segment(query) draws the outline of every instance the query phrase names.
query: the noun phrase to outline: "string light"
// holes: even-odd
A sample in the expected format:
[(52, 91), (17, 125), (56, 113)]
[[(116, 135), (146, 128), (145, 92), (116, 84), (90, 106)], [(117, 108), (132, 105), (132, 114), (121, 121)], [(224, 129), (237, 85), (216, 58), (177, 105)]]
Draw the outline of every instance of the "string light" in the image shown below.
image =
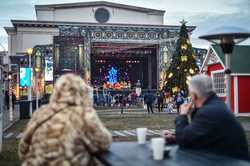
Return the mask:
[(178, 87), (176, 86), (177, 87), (173, 87), (172, 90), (173, 92), (177, 92), (178, 91)]
[(182, 46), (181, 44), (181, 49), (186, 50), (187, 48), (187, 44), (183, 44)]
[(191, 80), (191, 76), (187, 76), (186, 84), (189, 84)]
[(130, 64), (131, 63), (140, 63), (139, 59), (137, 62), (137, 60), (131, 61), (132, 60), (128, 60), (125, 62)]
[(173, 73), (170, 73), (168, 77), (169, 78), (171, 78), (173, 75)]
[(181, 56), (181, 61), (184, 62), (188, 60), (188, 57), (186, 56)]
[(191, 67), (189, 70), (190, 74), (194, 74), (194, 71)]

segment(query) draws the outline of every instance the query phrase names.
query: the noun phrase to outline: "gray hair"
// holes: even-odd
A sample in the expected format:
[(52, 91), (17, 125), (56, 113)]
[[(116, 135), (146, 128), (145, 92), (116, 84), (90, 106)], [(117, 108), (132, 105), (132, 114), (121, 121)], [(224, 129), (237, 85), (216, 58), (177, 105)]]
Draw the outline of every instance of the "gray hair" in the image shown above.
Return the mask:
[(191, 78), (190, 82), (189, 83), (189, 91), (195, 93), (198, 97), (199, 98), (205, 98), (209, 96), (214, 92), (212, 80), (210, 77), (204, 74), (200, 74), (196, 75), (192, 77)]

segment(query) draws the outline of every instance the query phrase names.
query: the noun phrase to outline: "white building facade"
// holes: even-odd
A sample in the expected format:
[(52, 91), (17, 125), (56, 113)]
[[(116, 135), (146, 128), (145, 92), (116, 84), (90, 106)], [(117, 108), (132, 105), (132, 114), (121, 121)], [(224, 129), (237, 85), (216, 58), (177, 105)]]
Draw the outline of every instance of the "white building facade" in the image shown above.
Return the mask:
[[(102, 1), (90, 2), (61, 4), (41, 5), (35, 5), (36, 16), (36, 20), (11, 20), (13, 27), (5, 27), (8, 37), (8, 53), (10, 57), (14, 56), (26, 57), (28, 48), (34, 48), (33, 53), (35, 56), (38, 49), (42, 54), (41, 68), (45, 68), (46, 64), (46, 56), (51, 56), (53, 60), (53, 78), (56, 78), (66, 71), (71, 71), (83, 75), (94, 85), (95, 79), (90, 75), (94, 75), (95, 67), (97, 62), (105, 62), (113, 56), (117, 58), (118, 56), (123, 55), (135, 60), (126, 60), (126, 63), (136, 63), (141, 64), (141, 68), (137, 69), (146, 74), (138, 77), (147, 82), (143, 88), (151, 88), (155, 89), (159, 88), (164, 78), (161, 74), (166, 70), (167, 64), (166, 56), (171, 56), (177, 38), (179, 33), (180, 26), (169, 26), (163, 24), (165, 11), (120, 4)], [(51, 79), (47, 82), (43, 77), (41, 85), (44, 92), (46, 88), (46, 84), (50, 84)], [(135, 78), (125, 78), (130, 81), (135, 82)], [(187, 28), (191, 31), (196, 27), (190, 27)], [(42, 71), (42, 76), (46, 75), (46, 71)], [(33, 66), (35, 66), (35, 60), (32, 60)], [(108, 58), (100, 59), (103, 55)], [(139, 57), (145, 55), (144, 59)]]
[[(89, 2), (85, 3), (60, 4), (50, 5), (35, 5), (36, 15), (37, 20), (11, 20), (13, 27), (4, 27), (8, 35), (8, 51), (10, 55), (21, 55), (26, 54), (27, 48), (32, 48), (36, 45), (51, 44), (53, 43), (53, 36), (59, 35), (59, 30), (57, 25), (72, 25), (84, 23), (99, 24), (101, 23), (96, 20), (95, 13), (100, 8), (106, 9), (110, 15), (108, 20), (104, 24), (121, 24), (128, 25), (126, 24), (157, 25), (163, 25), (164, 15), (165, 11), (149, 9), (125, 5), (111, 3), (109, 2)], [(46, 25), (50, 26), (52, 27), (46, 27)]]

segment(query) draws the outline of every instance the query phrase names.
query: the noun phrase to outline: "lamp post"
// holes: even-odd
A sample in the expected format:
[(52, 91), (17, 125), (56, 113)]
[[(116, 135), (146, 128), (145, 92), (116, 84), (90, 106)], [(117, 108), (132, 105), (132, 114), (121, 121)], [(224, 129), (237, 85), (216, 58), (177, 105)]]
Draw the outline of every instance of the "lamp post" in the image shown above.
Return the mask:
[(10, 70), (9, 73), (8, 77), (9, 85), (9, 104), (8, 102), (9, 106), (9, 120), (12, 121), (13, 121), (13, 104), (15, 103), (12, 103), (12, 92), (13, 94), (12, 89), (12, 74)]
[(41, 54), (40, 50), (37, 50), (36, 54), (35, 55), (35, 59), (36, 65), (35, 65), (36, 79), (35, 77), (36, 83), (36, 111), (39, 107), (39, 100), (40, 92), (38, 86), (39, 86), (38, 83), (39, 76), (41, 65)]
[(3, 77), (3, 68), (0, 64), (0, 154), (2, 151), (2, 146), (3, 130), (3, 112), (4, 100), (4, 96), (3, 91), (1, 86), (4, 84)]
[[(30, 74), (30, 82), (31, 84), (28, 88), (28, 94), (29, 108), (29, 113), (31, 119), (32, 116), (32, 88), (31, 90), (32, 86), (32, 79)], [(33, 49), (32, 48), (28, 48), (27, 51), (27, 52), (29, 59), (29, 68), (31, 69), (32, 68), (31, 63), (31, 58), (33, 51)]]
[(245, 40), (249, 37), (250, 37), (250, 33), (246, 30), (241, 28), (235, 27), (219, 27), (206, 34), (199, 37), (200, 39), (204, 39), (209, 41), (215, 44), (217, 44), (221, 46), (222, 50), (225, 55), (225, 70), (226, 90), (226, 102), (228, 107), (231, 108), (231, 75), (230, 77), (231, 72), (230, 68), (231, 64), (230, 60), (231, 54), (232, 54), (234, 45), (239, 43)]

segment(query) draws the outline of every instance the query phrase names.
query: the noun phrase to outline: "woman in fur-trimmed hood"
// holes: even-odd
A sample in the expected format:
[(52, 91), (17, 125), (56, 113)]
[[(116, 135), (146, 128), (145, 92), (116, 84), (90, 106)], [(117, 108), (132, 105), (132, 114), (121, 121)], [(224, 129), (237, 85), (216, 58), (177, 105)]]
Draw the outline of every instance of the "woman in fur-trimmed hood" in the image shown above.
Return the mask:
[(19, 158), (23, 161), (22, 166), (67, 166), (73, 165), (74, 166), (103, 165), (96, 155), (100, 152), (108, 149), (112, 141), (111, 133), (103, 126), (91, 104), (89, 96), (89, 86), (78, 76), (71, 74), (66, 74), (58, 79), (56, 83), (48, 105), (43, 106), (36, 111), (29, 122), (19, 145)]

